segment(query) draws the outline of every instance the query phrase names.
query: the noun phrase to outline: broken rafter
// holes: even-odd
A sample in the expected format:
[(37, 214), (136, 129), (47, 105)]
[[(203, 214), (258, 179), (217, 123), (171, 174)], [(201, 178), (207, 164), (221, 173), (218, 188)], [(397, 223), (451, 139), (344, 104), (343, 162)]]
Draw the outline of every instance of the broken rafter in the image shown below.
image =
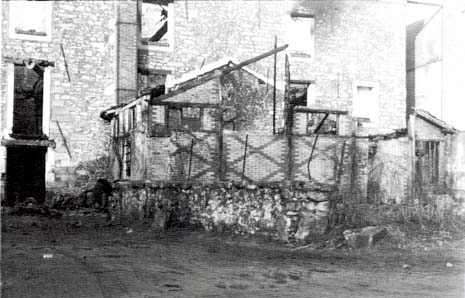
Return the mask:
[(120, 104), (117, 106), (112, 107), (102, 112), (100, 115), (101, 118), (106, 119), (112, 115), (117, 114), (123, 110), (131, 108), (140, 103), (143, 101), (147, 101), (148, 100), (148, 96), (147, 95), (143, 95), (138, 98), (128, 103), (122, 104)]
[(407, 0), (407, 3), (412, 4), (423, 5), (427, 6), (442, 7), (443, 5), (439, 3), (427, 2), (419, 1)]
[(298, 106), (294, 107), (294, 112), (307, 113), (326, 114), (346, 115), (348, 115), (348, 111), (338, 110), (322, 109), (310, 108), (302, 106)]
[(175, 95), (180, 94), (205, 83), (211, 80), (222, 76), (232, 72), (250, 64), (251, 64), (268, 57), (274, 54), (282, 51), (288, 47), (287, 44), (257, 56), (244, 61), (236, 65), (231, 66), (226, 68), (222, 70), (215, 71), (211, 74), (207, 76), (203, 77), (199, 80), (187, 83), (183, 86), (176, 90), (170, 93), (165, 94), (155, 98), (151, 98), (149, 102), (151, 104), (158, 104), (162, 101)]
[(163, 102), (157, 102), (156, 105), (164, 106), (177, 107), (196, 107), (211, 108), (218, 107), (222, 104), (218, 103), (210, 103), (190, 102), (173, 102), (165, 101)]

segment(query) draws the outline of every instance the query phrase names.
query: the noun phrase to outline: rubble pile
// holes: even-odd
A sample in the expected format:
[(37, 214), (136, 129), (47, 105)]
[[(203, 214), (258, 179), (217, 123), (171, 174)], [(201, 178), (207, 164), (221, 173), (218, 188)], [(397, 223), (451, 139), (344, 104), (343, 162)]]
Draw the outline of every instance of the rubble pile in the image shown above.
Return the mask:
[(153, 227), (188, 226), (201, 227), (209, 231), (227, 232), (237, 234), (261, 234), (285, 241), (303, 242), (311, 235), (324, 233), (327, 222), (328, 203), (330, 192), (306, 189), (300, 185), (268, 184), (269, 185), (239, 184), (227, 182), (213, 185), (202, 185), (151, 183), (142, 183), (138, 185), (131, 183), (119, 183), (111, 202), (110, 211), (113, 217), (119, 217), (128, 220), (141, 220), (145, 218), (153, 218)]
[(64, 214), (54, 208), (50, 208), (47, 204), (38, 204), (34, 197), (30, 197), (22, 202), (18, 202), (8, 213), (11, 215), (23, 216), (24, 215), (36, 215), (48, 217), (53, 218), (59, 218)]

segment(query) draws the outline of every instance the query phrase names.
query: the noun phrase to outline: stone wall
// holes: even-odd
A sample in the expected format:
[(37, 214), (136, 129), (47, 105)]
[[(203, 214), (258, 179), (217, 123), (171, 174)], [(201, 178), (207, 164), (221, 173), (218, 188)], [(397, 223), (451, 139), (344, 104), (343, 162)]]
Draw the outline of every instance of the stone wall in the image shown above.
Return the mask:
[[(316, 96), (313, 107), (347, 110), (351, 114), (354, 94), (354, 86), (358, 80), (379, 83), (379, 127), (374, 129), (378, 132), (386, 132), (405, 127), (405, 26), (403, 14), (405, 9), (405, 0), (389, 1), (241, 1), (239, 5), (236, 1), (201, 1), (189, 1), (188, 6), (182, 1), (174, 1), (174, 43), (171, 50), (154, 46), (145, 46), (139, 50), (139, 61), (147, 68), (171, 70), (174, 78), (224, 57), (234, 56), (241, 61), (271, 50), (274, 46), (274, 39), (277, 35), (278, 45), (289, 43), (286, 30), (291, 10), (315, 15), (315, 42), (314, 57), (308, 58), (290, 57), (291, 79), (306, 80), (315, 80)], [(273, 56), (249, 65), (252, 69), (265, 77), (273, 74)], [(284, 60), (284, 53), (279, 53), (278, 58), (278, 80), (283, 82)]]
[[(114, 1), (52, 1), (52, 24), (51, 41), (35, 41), (9, 38), (9, 5), (12, 1), (2, 1), (2, 56), (23, 59), (29, 58), (47, 60), (55, 63), (51, 70), (50, 91), (50, 138), (56, 141), (56, 149), (49, 148), (47, 155), (47, 181), (50, 186), (65, 186), (74, 184), (76, 177), (76, 166), (91, 163), (108, 153), (108, 128), (99, 117), (99, 113), (105, 108), (115, 103), (114, 90), (115, 35)], [(2, 59), (1, 72), (0, 127), (3, 133), (6, 126), (6, 102), (8, 90), (6, 85), (7, 77), (7, 63)], [(4, 172), (5, 150), (2, 146), (3, 153), (0, 159), (0, 172)], [(85, 176), (88, 172), (84, 170), (79, 172)], [(66, 71), (64, 56), (68, 66)], [(70, 152), (65, 147), (65, 139)], [(63, 133), (59, 132), (58, 123)], [(63, 45), (64, 57), (61, 51)], [(70, 76), (68, 81), (67, 70)]]
[(305, 241), (312, 237), (316, 237), (324, 233), (327, 225), (328, 201), (332, 193), (321, 189), (307, 189), (301, 185), (286, 185), (278, 183), (265, 185), (246, 184), (235, 184), (227, 182), (220, 184), (200, 184), (130, 183), (120, 183), (115, 192), (111, 211), (113, 218), (128, 221), (153, 219), (154, 227), (161, 227), (165, 225), (183, 227), (201, 227), (208, 230), (238, 234), (258, 234), (275, 238), (284, 241)]

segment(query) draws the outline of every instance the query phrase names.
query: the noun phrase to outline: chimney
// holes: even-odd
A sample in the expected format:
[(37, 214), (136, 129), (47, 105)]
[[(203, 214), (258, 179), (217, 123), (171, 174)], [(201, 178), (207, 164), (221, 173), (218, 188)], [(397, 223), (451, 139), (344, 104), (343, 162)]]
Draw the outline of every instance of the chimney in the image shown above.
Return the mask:
[(137, 0), (121, 0), (116, 2), (116, 98), (117, 104), (128, 102), (136, 98), (137, 94), (137, 47), (138, 25), (137, 14), (138, 16)]

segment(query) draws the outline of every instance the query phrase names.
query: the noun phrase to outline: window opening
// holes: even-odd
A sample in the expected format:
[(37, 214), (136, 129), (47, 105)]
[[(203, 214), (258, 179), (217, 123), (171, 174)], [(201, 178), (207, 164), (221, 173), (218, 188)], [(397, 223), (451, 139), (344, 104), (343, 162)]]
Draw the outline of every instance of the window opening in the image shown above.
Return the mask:
[(167, 121), (169, 129), (182, 130), (199, 131), (201, 128), (201, 121), (203, 112), (201, 108), (193, 107), (176, 108), (170, 107), (168, 110), (168, 121)]
[(9, 23), (10, 25), (10, 38), (21, 38), (35, 40), (47, 40), (50, 38), (51, 28), (51, 2), (47, 1), (32, 1), (9, 1), (10, 9)]
[(122, 147), (123, 155), (123, 165), (124, 169), (123, 172), (126, 178), (129, 178), (131, 175), (131, 156), (132, 158), (131, 149), (131, 141), (127, 139), (126, 138), (123, 142), (123, 149)]
[[(318, 131), (318, 133), (323, 134), (337, 134), (338, 128), (338, 115), (334, 114), (329, 114)], [(309, 135), (313, 134), (314, 132), (325, 116), (327, 114), (321, 113), (307, 113), (307, 119), (306, 134)]]
[(378, 122), (379, 107), (378, 98), (377, 92), (375, 87), (369, 86), (357, 85), (355, 91), (353, 105), (353, 115), (359, 122), (376, 123)]
[(12, 131), (16, 138), (42, 138), (43, 95), (43, 83), (44, 71), (42, 67), (37, 65), (34, 61), (30, 60), (24, 63), (27, 65), (14, 64), (14, 93), (13, 116), (13, 127)]
[(168, 14), (169, 12), (168, 7), (169, 1), (155, 1), (143, 0), (141, 7), (141, 42), (144, 44), (149, 44), (154, 43), (159, 45), (169, 46), (169, 24), (168, 26), (169, 19)]
[(416, 154), (418, 158), (417, 161), (417, 171), (420, 177), (420, 181), (425, 184), (437, 185), (439, 181), (439, 151), (440, 141), (416, 141)]
[(160, 95), (165, 93), (165, 88), (164, 88), (166, 81), (166, 75), (164, 74), (158, 74), (153, 72), (147, 71), (139, 71), (138, 74), (138, 80), (139, 92), (142, 93), (147, 93), (151, 91), (152, 89), (157, 88), (155, 89), (160, 89), (161, 94), (158, 95)]
[(291, 104), (298, 106), (304, 106), (309, 107), (315, 103), (315, 86), (314, 82), (310, 81), (290, 81), (290, 96)]
[(314, 56), (314, 34), (315, 20), (313, 16), (305, 14), (297, 13), (292, 13), (288, 30), (289, 42), (290, 49), (292, 57), (298, 57), (309, 58)]

